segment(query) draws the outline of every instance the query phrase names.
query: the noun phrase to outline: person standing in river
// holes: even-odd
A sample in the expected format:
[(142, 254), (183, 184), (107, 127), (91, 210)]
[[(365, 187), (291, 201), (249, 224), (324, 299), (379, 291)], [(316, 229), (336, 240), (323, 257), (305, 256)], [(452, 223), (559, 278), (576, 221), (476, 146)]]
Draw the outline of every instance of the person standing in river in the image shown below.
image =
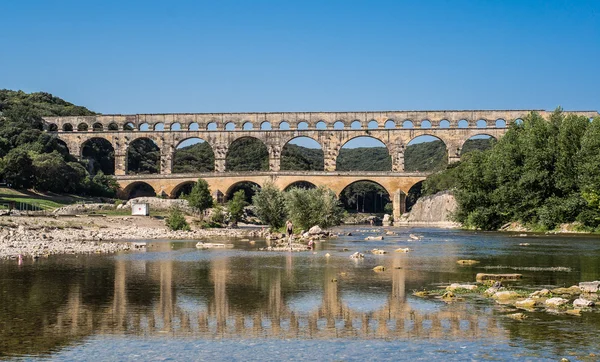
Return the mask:
[(293, 225), (291, 221), (292, 220), (287, 220), (286, 224), (286, 228), (288, 237), (288, 244), (291, 251), (292, 245), (293, 229)]

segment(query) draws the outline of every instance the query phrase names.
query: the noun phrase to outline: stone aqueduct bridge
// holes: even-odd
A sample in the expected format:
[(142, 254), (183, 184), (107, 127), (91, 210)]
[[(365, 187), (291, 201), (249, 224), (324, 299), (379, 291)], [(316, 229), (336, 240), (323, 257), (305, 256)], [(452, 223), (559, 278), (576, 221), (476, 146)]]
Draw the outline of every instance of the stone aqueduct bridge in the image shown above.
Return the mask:
[[(409, 142), (418, 136), (427, 135), (436, 137), (446, 144), (449, 162), (459, 161), (463, 143), (471, 137), (484, 134), (497, 138), (505, 133), (509, 125), (524, 117), (530, 110), (496, 110), (492, 111), (415, 111), (347, 112), (232, 113), (107, 115), (79, 117), (45, 117), (48, 131), (53, 132), (65, 143), (73, 155), (80, 157), (84, 143), (93, 138), (104, 138), (110, 142), (115, 152), (115, 174), (125, 194), (142, 181), (148, 184), (158, 193), (163, 193), (173, 197), (180, 187), (200, 177), (206, 179), (213, 192), (219, 191), (225, 193), (239, 181), (251, 181), (261, 185), (271, 180), (282, 189), (296, 181), (306, 181), (318, 185), (328, 186), (338, 194), (348, 185), (359, 180), (367, 180), (377, 182), (385, 188), (393, 199), (395, 218), (404, 210), (404, 196), (412, 186), (426, 177), (426, 173), (408, 173), (404, 171), (404, 151)], [(340, 150), (346, 142), (361, 136), (367, 136), (380, 140), (387, 148), (392, 158), (392, 172), (336, 172), (336, 160)], [(242, 137), (253, 137), (262, 141), (267, 147), (269, 154), (269, 172), (229, 173), (226, 169), (226, 155), (231, 144)], [(308, 137), (318, 142), (323, 149), (325, 170), (317, 172), (300, 172), (280, 171), (280, 156), (284, 145), (298, 137)], [(202, 174), (172, 174), (172, 161), (176, 147), (183, 141), (191, 138), (200, 138), (209, 143), (215, 153), (215, 172)], [(153, 175), (127, 175), (127, 151), (131, 142), (141, 138), (149, 138), (161, 149), (161, 174)], [(576, 111), (571, 113), (593, 117), (599, 116), (597, 111)], [(537, 110), (546, 119), (551, 112)]]

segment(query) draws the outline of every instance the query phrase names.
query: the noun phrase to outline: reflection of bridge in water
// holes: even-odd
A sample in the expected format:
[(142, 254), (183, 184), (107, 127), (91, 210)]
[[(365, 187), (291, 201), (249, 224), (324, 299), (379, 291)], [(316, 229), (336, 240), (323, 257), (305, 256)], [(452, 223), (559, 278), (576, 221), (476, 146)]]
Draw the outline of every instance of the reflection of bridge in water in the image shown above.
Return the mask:
[[(131, 272), (126, 261), (117, 261), (115, 267), (114, 290), (111, 303), (100, 308), (84, 305), (77, 286), (71, 291), (68, 303), (60, 310), (55, 324), (44, 321), (43, 333), (79, 335), (101, 334), (166, 335), (174, 337), (231, 338), (302, 338), (315, 339), (351, 337), (370, 338), (464, 338), (499, 337), (507, 335), (491, 311), (484, 312), (468, 303), (445, 305), (440, 302), (426, 308), (413, 308), (405, 295), (405, 285), (406, 271), (402, 269), (404, 263), (401, 257), (394, 258), (391, 272), (391, 288), (384, 303), (374, 310), (362, 311), (351, 308), (340, 292), (341, 276), (333, 270), (326, 270), (323, 275), (323, 287), (319, 305), (308, 311), (296, 311), (286, 301), (282, 286), (282, 278), (294, 278), (292, 267), (295, 259), (290, 255), (286, 262), (286, 270), (281, 269), (269, 280), (267, 300), (255, 310), (241, 311), (233, 307), (227, 292), (234, 282), (230, 271), (229, 258), (214, 259), (210, 263), (210, 280), (213, 286), (212, 297), (205, 305), (198, 304), (199, 298), (181, 298), (182, 291), (178, 291), (175, 285), (174, 261), (161, 261), (151, 267), (152, 278), (159, 283), (158, 298), (149, 306), (135, 305), (128, 300), (127, 279)], [(340, 278), (340, 283), (333, 282), (332, 278)]]

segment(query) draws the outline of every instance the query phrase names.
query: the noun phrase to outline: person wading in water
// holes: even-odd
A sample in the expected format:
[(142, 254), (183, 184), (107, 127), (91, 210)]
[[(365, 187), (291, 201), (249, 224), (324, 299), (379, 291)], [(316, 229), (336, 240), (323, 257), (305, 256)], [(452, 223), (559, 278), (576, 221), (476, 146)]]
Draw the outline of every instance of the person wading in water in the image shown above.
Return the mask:
[(286, 222), (286, 226), (288, 237), (288, 244), (290, 248), (290, 250), (292, 249), (292, 245), (293, 229), (293, 225), (290, 219)]

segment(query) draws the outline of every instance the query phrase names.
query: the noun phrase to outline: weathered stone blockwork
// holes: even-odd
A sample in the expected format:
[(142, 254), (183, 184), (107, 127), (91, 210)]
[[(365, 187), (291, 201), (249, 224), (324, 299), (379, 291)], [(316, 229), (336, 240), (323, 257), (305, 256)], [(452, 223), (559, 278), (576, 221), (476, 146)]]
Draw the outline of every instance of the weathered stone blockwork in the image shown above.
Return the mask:
[[(124, 190), (135, 182), (143, 181), (152, 185), (157, 192), (163, 192), (169, 195), (182, 183), (200, 177), (206, 178), (214, 189), (223, 192), (233, 184), (233, 180), (258, 182), (259, 186), (271, 179), (282, 186), (287, 182), (306, 181), (331, 187), (338, 193), (350, 183), (360, 180), (369, 180), (378, 182), (387, 189), (394, 200), (395, 216), (403, 211), (403, 197), (394, 195), (405, 194), (414, 183), (424, 179), (426, 174), (404, 174), (404, 151), (409, 142), (418, 136), (427, 135), (437, 137), (446, 145), (449, 162), (459, 161), (462, 147), (466, 140), (477, 135), (488, 135), (499, 139), (506, 131), (508, 126), (528, 114), (529, 110), (503, 110), (481, 111), (472, 110), (468, 111), (417, 111), (245, 113), (101, 115), (82, 117), (46, 117), (48, 131), (54, 130), (59, 138), (64, 141), (72, 154), (80, 158), (84, 141), (99, 137), (108, 140), (115, 150), (115, 173)], [(350, 174), (336, 172), (336, 160), (340, 150), (345, 143), (360, 136), (369, 136), (381, 141), (388, 149), (392, 159), (392, 171), (378, 175), (366, 172), (354, 172)], [(225, 169), (225, 159), (230, 145), (236, 140), (244, 137), (254, 137), (264, 142), (268, 149), (270, 172), (234, 176)], [(300, 173), (280, 172), (280, 155), (284, 145), (296, 137), (310, 137), (320, 144), (324, 152), (325, 170), (321, 172)], [(215, 173), (199, 175), (171, 175), (173, 155), (177, 146), (183, 141), (191, 138), (200, 138), (209, 143), (215, 153)], [(141, 138), (152, 139), (161, 150), (161, 175), (127, 175), (127, 150), (132, 141)], [(581, 112), (564, 112), (584, 115), (591, 118), (599, 115), (597, 111)], [(547, 117), (550, 112), (537, 110), (542, 116)]]

